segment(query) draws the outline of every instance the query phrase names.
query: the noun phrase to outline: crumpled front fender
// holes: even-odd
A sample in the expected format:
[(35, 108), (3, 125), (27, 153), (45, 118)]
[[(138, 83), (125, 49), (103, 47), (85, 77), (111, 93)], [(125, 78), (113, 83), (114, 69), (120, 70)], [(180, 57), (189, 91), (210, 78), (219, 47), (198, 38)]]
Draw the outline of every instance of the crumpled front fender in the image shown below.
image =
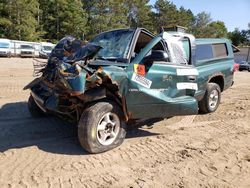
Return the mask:
[(109, 78), (112, 83), (113, 84), (117, 86), (119, 96), (121, 97), (125, 95), (126, 95), (126, 91), (128, 90), (127, 86), (128, 80), (128, 76), (124, 69), (120, 67), (114, 66), (106, 66), (108, 67), (104, 67), (102, 73), (105, 76), (103, 77)]

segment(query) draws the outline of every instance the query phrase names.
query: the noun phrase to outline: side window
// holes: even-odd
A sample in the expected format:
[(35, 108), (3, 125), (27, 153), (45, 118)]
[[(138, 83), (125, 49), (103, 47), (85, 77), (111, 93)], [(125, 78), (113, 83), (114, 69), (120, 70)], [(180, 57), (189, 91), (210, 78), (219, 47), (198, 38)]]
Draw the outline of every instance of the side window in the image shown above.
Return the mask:
[(142, 32), (141, 32), (137, 40), (136, 45), (134, 51), (134, 53), (138, 54), (141, 50), (142, 49), (152, 40), (152, 37)]
[(206, 60), (220, 58), (227, 57), (228, 55), (227, 47), (225, 43), (219, 43), (215, 44), (207, 44), (197, 45), (196, 50), (196, 59), (199, 60)]
[(227, 57), (228, 55), (227, 48), (225, 43), (220, 43), (222, 44), (215, 44), (211, 45), (213, 46), (214, 57), (216, 58)]
[[(142, 49), (150, 42), (153, 38), (147, 34), (143, 32), (141, 32), (137, 40), (136, 45), (134, 51), (135, 54), (138, 54), (141, 50)], [(161, 42), (157, 43), (152, 50), (164, 50), (163, 44)]]
[(213, 58), (213, 54), (212, 45), (208, 44), (203, 44), (205, 45), (197, 45), (196, 52), (196, 59), (199, 60), (211, 59)]
[(164, 50), (164, 48), (162, 42), (163, 41), (161, 41), (157, 43), (152, 50)]

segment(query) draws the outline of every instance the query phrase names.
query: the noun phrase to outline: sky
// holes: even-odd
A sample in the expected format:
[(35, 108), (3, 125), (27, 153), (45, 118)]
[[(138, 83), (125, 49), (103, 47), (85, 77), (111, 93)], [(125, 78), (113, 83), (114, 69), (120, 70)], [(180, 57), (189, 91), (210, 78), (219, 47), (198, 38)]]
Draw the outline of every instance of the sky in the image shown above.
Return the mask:
[[(211, 14), (211, 17), (213, 21), (218, 21), (216, 20), (222, 21), (224, 22), (228, 30), (228, 31), (232, 31), (236, 28), (239, 28), (240, 30), (244, 29), (248, 29), (248, 23), (250, 23), (250, 0), (169, 0), (172, 1), (179, 9), (181, 5), (182, 6), (186, 9), (190, 9), (194, 14), (195, 15), (203, 11), (204, 11)], [(156, 0), (150, 0), (150, 4), (154, 4)]]

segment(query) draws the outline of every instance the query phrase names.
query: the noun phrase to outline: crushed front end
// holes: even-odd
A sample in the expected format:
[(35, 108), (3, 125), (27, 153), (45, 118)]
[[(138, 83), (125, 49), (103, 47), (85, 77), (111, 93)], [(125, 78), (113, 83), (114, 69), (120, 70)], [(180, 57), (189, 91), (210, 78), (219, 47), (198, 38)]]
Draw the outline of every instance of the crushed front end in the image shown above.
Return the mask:
[(89, 103), (105, 98), (108, 95), (114, 98), (117, 97), (118, 86), (112, 83), (110, 76), (100, 66), (92, 67), (88, 66), (89, 63), (101, 48), (102, 47), (92, 44), (84, 45), (82, 42), (71, 37), (65, 37), (55, 46), (47, 63), (36, 61), (34, 65), (36, 78), (23, 89), (31, 89), (31, 96), (34, 100), (36, 104), (43, 112), (56, 114), (62, 118), (75, 123), (79, 121), (80, 116)]

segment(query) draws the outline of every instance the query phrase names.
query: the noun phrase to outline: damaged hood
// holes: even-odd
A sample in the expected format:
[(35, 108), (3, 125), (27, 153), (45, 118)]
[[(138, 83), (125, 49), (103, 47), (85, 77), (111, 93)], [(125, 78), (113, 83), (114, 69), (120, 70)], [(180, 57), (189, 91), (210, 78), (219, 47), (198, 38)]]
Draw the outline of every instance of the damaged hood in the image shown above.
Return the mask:
[(68, 36), (69, 37), (65, 37), (59, 41), (52, 51), (49, 58), (48, 63), (49, 64), (56, 60), (68, 63), (72, 63), (77, 61), (89, 59), (93, 58), (99, 51), (102, 47), (91, 43), (89, 43), (85, 45), (84, 44), (81, 40), (75, 39), (74, 37)]
[[(108, 80), (112, 81), (117, 79), (119, 83), (119, 77), (124, 77), (123, 70), (122, 68), (115, 66), (111, 66), (106, 62), (111, 62), (105, 60), (104, 66), (100, 65), (92, 65), (90, 66), (89, 62), (94, 62), (97, 60), (94, 60), (96, 55), (102, 48), (101, 46), (91, 43), (83, 45), (81, 41), (77, 40), (72, 40), (72, 38), (64, 38), (59, 42), (53, 50), (46, 66), (43, 72), (42, 76), (45, 81), (50, 83), (60, 93), (65, 92), (71, 95), (77, 96), (83, 94), (85, 91), (94, 87), (100, 86)], [(120, 76), (116, 77), (114, 74), (115, 71)]]
[(64, 62), (69, 63), (75, 62), (88, 59), (93, 59), (93, 58), (99, 51), (102, 47), (94, 44), (89, 43), (89, 44), (86, 45), (82, 47), (74, 53), (66, 58), (65, 58)]

